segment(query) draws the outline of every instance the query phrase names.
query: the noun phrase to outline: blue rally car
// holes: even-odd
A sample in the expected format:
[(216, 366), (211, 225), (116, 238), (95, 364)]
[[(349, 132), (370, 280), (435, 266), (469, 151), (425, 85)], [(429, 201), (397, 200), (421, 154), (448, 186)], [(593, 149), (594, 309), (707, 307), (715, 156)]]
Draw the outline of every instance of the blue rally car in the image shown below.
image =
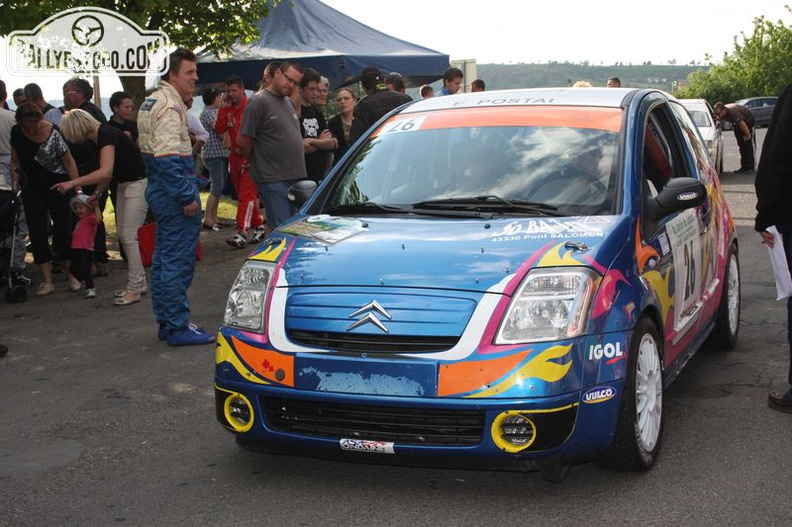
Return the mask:
[(474, 93), (423, 100), (404, 106), (377, 123), (349, 152), (316, 190), (304, 181), (291, 189), (303, 208), (248, 256), (231, 289), (217, 343), (215, 385), (217, 418), (245, 447), (368, 461), (540, 470), (547, 479), (561, 479), (573, 463), (594, 459), (605, 468), (647, 470), (658, 456), (664, 423), (664, 390), (705, 340), (714, 347), (729, 348), (735, 345), (739, 328), (740, 281), (736, 232), (711, 158), (686, 110), (671, 96), (656, 90), (572, 88)]

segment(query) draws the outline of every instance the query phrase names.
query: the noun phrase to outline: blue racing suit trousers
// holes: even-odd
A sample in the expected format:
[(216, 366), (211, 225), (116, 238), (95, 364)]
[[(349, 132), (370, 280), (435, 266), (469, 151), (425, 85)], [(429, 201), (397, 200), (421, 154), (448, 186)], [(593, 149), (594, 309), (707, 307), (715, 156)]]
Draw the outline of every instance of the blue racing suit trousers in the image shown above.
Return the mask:
[[(190, 310), (187, 291), (193, 279), (198, 241), (201, 228), (202, 215), (200, 210), (196, 215), (189, 217), (184, 214), (182, 204), (166, 187), (165, 182), (149, 179), (149, 184), (146, 190), (146, 199), (156, 222), (155, 245), (150, 273), (150, 291), (153, 313), (158, 323), (170, 330), (182, 329), (187, 327), (190, 321)], [(194, 184), (194, 198), (200, 204), (198, 186)]]

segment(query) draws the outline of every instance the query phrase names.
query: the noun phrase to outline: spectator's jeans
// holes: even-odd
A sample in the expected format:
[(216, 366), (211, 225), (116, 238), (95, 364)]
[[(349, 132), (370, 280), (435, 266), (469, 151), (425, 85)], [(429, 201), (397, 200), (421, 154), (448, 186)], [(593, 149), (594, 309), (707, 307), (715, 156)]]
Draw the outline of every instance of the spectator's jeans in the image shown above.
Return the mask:
[(213, 157), (209, 158), (204, 158), (203, 161), (205, 167), (209, 172), (211, 183), (210, 190), (210, 194), (218, 198), (222, 196), (228, 177), (228, 163), (229, 161), (227, 157)]
[(126, 290), (135, 293), (141, 293), (147, 290), (146, 276), (140, 255), (137, 230), (143, 225), (149, 208), (145, 198), (145, 192), (147, 185), (146, 178), (140, 180), (118, 184), (116, 204), (116, 219), (118, 236), (127, 257), (128, 269), (128, 276)]
[(754, 127), (751, 123), (746, 122), (751, 134), (751, 138), (747, 140), (744, 137), (741, 127), (736, 125), (733, 128), (735, 136), (739, 149), (741, 161), (740, 162), (740, 170), (755, 170), (754, 139)]
[(287, 194), (289, 188), (294, 181), (279, 181), (277, 182), (258, 182), (258, 192), (264, 206), (268, 226), (273, 230), (288, 220), (297, 211), (293, 204), (288, 199)]

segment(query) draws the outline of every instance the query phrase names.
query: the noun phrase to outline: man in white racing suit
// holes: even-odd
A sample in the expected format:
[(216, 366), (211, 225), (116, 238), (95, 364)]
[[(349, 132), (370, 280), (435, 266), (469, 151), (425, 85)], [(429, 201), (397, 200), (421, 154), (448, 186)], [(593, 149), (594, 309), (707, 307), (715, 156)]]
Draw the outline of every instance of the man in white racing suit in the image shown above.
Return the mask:
[(170, 54), (169, 70), (162, 78), (160, 88), (148, 97), (141, 106), (138, 117), (139, 145), (147, 171), (148, 181), (146, 199), (156, 222), (155, 247), (152, 260), (150, 285), (152, 308), (159, 326), (158, 336), (172, 346), (206, 344), (214, 341), (215, 337), (190, 322), (190, 309), (187, 292), (193, 278), (197, 245), (201, 227), (201, 208), (190, 139), (188, 134), (185, 99), (193, 94), (197, 75), (196, 55), (188, 50), (179, 48)]

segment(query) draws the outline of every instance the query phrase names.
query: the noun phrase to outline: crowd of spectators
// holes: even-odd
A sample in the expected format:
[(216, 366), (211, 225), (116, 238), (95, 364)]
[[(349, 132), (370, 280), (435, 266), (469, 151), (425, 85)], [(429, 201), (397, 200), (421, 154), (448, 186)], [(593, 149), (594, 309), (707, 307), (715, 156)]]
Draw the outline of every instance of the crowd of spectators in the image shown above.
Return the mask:
[[(119, 253), (129, 269), (126, 287), (112, 294), (112, 303), (120, 307), (137, 303), (150, 291), (160, 338), (174, 345), (206, 343), (213, 338), (190, 322), (186, 291), (192, 277), (195, 247), (201, 227), (215, 234), (227, 227), (237, 231), (225, 241), (234, 249), (256, 244), (296, 211), (286, 195), (292, 182), (306, 178), (319, 182), (365, 130), (388, 111), (413, 100), (406, 92), (406, 80), (398, 73), (383, 74), (377, 67), (367, 67), (358, 79), (364, 95), (350, 85), (336, 89), (331, 99), (330, 82), (318, 72), (291, 61), (268, 63), (256, 92), (249, 96), (241, 76), (232, 75), (223, 83), (196, 90), (199, 69), (192, 52), (179, 48), (171, 57), (170, 71), (163, 76), (158, 90), (149, 92), (137, 110), (134, 97), (123, 91), (113, 93), (110, 100), (111, 115), (107, 116), (92, 102), (94, 90), (86, 79), (70, 78), (63, 86), (63, 105), (56, 107), (45, 100), (41, 87), (33, 82), (12, 92), (15, 111), (8, 110), (6, 85), (0, 80), (0, 187), (21, 196), (15, 251), (7, 263), (14, 283), (31, 286), (36, 297), (60, 294), (53, 275), (63, 274), (66, 289), (91, 299), (97, 297), (94, 278), (108, 275), (108, 239), (103, 219), (107, 198), (113, 205)], [(149, 280), (138, 247), (138, 230), (152, 220), (157, 226)], [(449, 67), (438, 95), (455, 93), (462, 81), (462, 71)], [(222, 221), (218, 207), (224, 195), (238, 202), (235, 219)], [(190, 112), (194, 97), (201, 97), (204, 106), (200, 114)], [(199, 189), (208, 190), (205, 208), (202, 212)], [(39, 268), (37, 278), (26, 267), (26, 259)], [(425, 87), (420, 96), (429, 96)], [(178, 263), (171, 255), (180, 254)]]

